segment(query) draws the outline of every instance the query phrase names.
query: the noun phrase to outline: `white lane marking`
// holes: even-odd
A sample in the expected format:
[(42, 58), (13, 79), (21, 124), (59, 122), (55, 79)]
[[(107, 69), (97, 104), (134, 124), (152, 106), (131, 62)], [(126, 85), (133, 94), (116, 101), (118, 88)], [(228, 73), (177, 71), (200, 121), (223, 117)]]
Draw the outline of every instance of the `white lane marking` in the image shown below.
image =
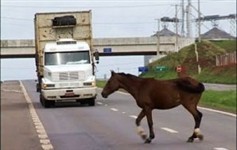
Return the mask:
[(218, 113), (230, 116), (235, 117), (236, 117), (236, 114), (226, 112), (212, 109), (208, 108), (200, 107), (198, 105), (198, 108), (209, 111)]
[(38, 134), (38, 136), (40, 140), (41, 146), (43, 149), (44, 150), (52, 150), (54, 149), (49, 139), (48, 140), (48, 136), (43, 125), (40, 120), (38, 116), (31, 100), (29, 96), (26, 91), (26, 90), (21, 81), (20, 80), (20, 85), (22, 89), (25, 99), (27, 102), (29, 109), (30, 114), (33, 122), (35, 126), (36, 131)]
[(104, 104), (104, 106), (108, 106), (108, 104)]
[(116, 92), (124, 95), (130, 95), (130, 94), (125, 92), (119, 91)]
[(98, 105), (102, 105), (104, 103), (100, 102), (97, 102)]
[(109, 108), (113, 111), (118, 111), (118, 109), (114, 108)]
[(161, 129), (171, 133), (178, 133), (178, 131), (165, 127), (162, 127)]
[(134, 115), (129, 115), (130, 118), (132, 118), (136, 119), (138, 117)]
[(214, 150), (228, 150), (228, 149), (220, 147), (215, 147)]
[(126, 114), (126, 112), (122, 112), (122, 114)]

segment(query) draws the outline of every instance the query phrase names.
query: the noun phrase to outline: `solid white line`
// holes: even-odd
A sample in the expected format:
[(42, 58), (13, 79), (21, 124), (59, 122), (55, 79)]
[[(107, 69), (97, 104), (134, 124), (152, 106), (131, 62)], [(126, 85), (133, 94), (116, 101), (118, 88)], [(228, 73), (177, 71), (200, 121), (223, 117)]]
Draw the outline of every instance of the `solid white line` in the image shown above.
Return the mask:
[(178, 133), (178, 131), (168, 128), (164, 127), (161, 128), (161, 129), (171, 133)]
[(44, 127), (38, 116), (31, 100), (29, 96), (26, 91), (26, 90), (21, 81), (20, 80), (20, 85), (22, 89), (25, 99), (27, 102), (29, 109), (32, 120), (35, 126), (36, 131), (38, 134), (38, 136), (40, 140), (41, 146), (43, 149), (44, 150), (52, 150), (54, 149), (49, 139), (48, 140), (48, 136)]
[(109, 108), (113, 111), (118, 111), (118, 109), (114, 108)]
[(233, 116), (231, 117), (236, 117), (236, 114), (226, 112), (212, 109), (203, 107), (199, 107), (198, 105), (198, 108), (209, 111), (219, 113), (224, 115)]

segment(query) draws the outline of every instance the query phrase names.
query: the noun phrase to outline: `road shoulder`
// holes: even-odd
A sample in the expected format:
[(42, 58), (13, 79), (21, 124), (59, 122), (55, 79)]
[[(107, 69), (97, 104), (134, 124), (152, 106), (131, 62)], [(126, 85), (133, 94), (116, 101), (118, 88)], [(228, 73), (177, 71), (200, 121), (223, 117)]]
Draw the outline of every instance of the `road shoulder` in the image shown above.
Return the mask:
[(16, 150), (23, 149), (28, 150), (32, 149), (37, 150), (42, 150), (41, 145), (33, 123), (30, 114), (28, 106), (21, 88), (20, 83), (19, 81), (7, 81), (2, 83), (1, 84), (1, 149), (4, 150)]

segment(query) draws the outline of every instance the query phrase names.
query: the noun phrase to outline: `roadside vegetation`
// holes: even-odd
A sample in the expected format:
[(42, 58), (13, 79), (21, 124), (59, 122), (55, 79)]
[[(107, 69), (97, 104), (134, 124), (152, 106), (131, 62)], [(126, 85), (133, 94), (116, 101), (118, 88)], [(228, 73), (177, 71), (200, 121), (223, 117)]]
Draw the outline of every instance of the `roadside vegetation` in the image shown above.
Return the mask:
[[(176, 66), (180, 65), (184, 67), (187, 74), (201, 82), (209, 83), (232, 84), (237, 84), (236, 73), (236, 64), (223, 67), (216, 67), (216, 61), (215, 59), (216, 55), (221, 55), (227, 53), (236, 51), (236, 40), (229, 40), (225, 41), (202, 41), (199, 43), (197, 43), (197, 49), (199, 56), (199, 64), (201, 68), (201, 72), (202, 73), (198, 74), (198, 65), (196, 61), (196, 57), (195, 53), (194, 44), (186, 47), (181, 50), (177, 53), (172, 53), (148, 65), (149, 71), (140, 75), (141, 77), (148, 78), (150, 77), (162, 80), (167, 79), (177, 78)], [(216, 91), (206, 90), (203, 94), (201, 100), (199, 104), (201, 106), (222, 110), (234, 113), (236, 113), (236, 90), (228, 91)], [(98, 81), (97, 84), (100, 87), (104, 87), (106, 81)]]
[(199, 104), (201, 106), (217, 109), (230, 112), (236, 114), (236, 90), (228, 91), (218, 91), (206, 90), (203, 94)]
[[(202, 82), (214, 83), (229, 84), (237, 84), (236, 75), (236, 65), (231, 65), (223, 67), (216, 67), (216, 58), (215, 60), (216, 55), (221, 55), (230, 52), (236, 51), (236, 40), (232, 40), (230, 41), (217, 41), (215, 42), (203, 41), (197, 44), (197, 49), (199, 56), (199, 64), (201, 68), (201, 72), (202, 73), (198, 74), (198, 64), (196, 61), (196, 57), (195, 53), (194, 44), (191, 45), (184, 48), (177, 53), (173, 53), (169, 54), (165, 57), (148, 65), (149, 69), (148, 73), (141, 74), (142, 77), (153, 77), (159, 79), (168, 79), (177, 77), (177, 74), (175, 70), (176, 66), (180, 65), (184, 67), (188, 75), (193, 77)], [(158, 68), (162, 66), (166, 68), (162, 70), (158, 70)]]

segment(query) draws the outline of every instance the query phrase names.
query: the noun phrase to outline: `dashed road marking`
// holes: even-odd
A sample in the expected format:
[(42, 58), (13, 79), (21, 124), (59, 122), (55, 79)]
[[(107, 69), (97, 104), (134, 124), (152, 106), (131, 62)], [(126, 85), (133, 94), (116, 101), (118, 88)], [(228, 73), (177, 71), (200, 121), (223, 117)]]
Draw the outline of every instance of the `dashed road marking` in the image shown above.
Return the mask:
[(136, 119), (138, 117), (135, 115), (129, 115), (130, 118)]
[(213, 149), (215, 150), (228, 150), (228, 149), (220, 147), (216, 147), (216, 148)]
[(165, 127), (162, 127), (161, 129), (171, 133), (178, 133), (178, 131)]
[(102, 105), (104, 103), (100, 102), (97, 102), (98, 105)]
[(20, 85), (22, 89), (23, 93), (28, 105), (31, 117), (33, 122), (35, 126), (36, 131), (38, 134), (38, 136), (40, 140), (41, 146), (43, 149), (44, 150), (52, 150), (54, 149), (49, 139), (48, 140), (48, 136), (43, 125), (40, 120), (38, 116), (31, 100), (26, 91), (26, 90), (21, 81), (20, 80)]
[(114, 108), (109, 108), (113, 111), (118, 111), (118, 109)]

